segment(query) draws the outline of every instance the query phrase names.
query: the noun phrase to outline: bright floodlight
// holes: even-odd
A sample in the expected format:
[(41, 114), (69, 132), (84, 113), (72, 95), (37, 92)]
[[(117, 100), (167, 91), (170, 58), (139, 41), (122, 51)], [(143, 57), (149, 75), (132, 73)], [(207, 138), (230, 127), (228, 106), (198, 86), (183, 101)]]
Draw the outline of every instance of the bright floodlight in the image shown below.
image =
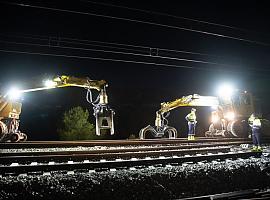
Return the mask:
[(50, 87), (55, 87), (57, 83), (51, 80), (46, 80), (44, 84), (46, 86), (44, 87), (52, 88)]
[(217, 123), (220, 119), (217, 115), (213, 115), (212, 118), (212, 123)]
[(219, 88), (218, 92), (219, 96), (227, 98), (230, 98), (232, 95), (234, 91), (234, 89), (232, 85), (226, 84), (224, 85), (223, 85)]
[(230, 121), (234, 120), (235, 118), (235, 113), (233, 112), (230, 112), (226, 113), (224, 117)]
[(218, 106), (216, 105), (212, 105), (214, 106), (211, 106), (212, 111), (213, 110), (217, 110)]
[(22, 93), (19, 89), (15, 88), (12, 88), (8, 91), (7, 96), (12, 100), (14, 100), (19, 99)]

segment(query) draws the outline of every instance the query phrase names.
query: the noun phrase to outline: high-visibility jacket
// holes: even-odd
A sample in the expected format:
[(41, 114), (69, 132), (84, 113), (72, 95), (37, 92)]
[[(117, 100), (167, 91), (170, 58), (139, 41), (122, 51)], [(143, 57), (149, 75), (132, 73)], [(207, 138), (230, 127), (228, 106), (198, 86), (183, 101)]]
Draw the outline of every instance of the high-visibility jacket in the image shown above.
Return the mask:
[(261, 123), (260, 119), (256, 118), (255, 118), (253, 122), (252, 128), (258, 128), (256, 129), (261, 128)]
[(188, 114), (185, 118), (188, 122), (196, 122), (196, 116), (195, 112), (192, 112)]
[(248, 122), (250, 126), (251, 124), (251, 127), (255, 119), (254, 115), (253, 114), (249, 117)]

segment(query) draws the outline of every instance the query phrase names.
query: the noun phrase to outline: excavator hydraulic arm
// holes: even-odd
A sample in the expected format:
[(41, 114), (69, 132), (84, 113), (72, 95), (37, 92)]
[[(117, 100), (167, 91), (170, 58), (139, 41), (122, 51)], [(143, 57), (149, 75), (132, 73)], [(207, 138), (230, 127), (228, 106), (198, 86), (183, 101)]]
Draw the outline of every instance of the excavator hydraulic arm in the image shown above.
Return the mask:
[[(45, 86), (41, 87), (37, 87), (29, 89), (19, 90), (18, 93), (26, 93), (31, 92), (51, 89), (55, 88), (74, 87), (80, 87), (87, 90), (86, 100), (93, 106), (94, 114), (96, 121), (96, 134), (99, 135), (101, 134), (101, 130), (104, 129), (109, 130), (111, 135), (115, 134), (114, 133), (114, 124), (113, 119), (115, 112), (109, 107), (108, 102), (108, 97), (106, 92), (106, 88), (108, 85), (105, 80), (92, 80), (86, 77), (76, 77), (63, 75), (55, 77), (51, 80), (46, 81)], [(14, 142), (27, 140), (25, 134), (22, 135), (19, 130), (19, 124), (18, 120), (21, 112), (21, 103), (8, 100), (8, 94), (0, 97), (0, 141), (6, 141), (10, 140)], [(92, 90), (97, 90), (99, 93), (97, 97), (93, 100)]]
[[(79, 87), (87, 89), (87, 101), (92, 104), (94, 112), (94, 115), (96, 119), (96, 135), (100, 135), (102, 129), (108, 129), (110, 130), (110, 134), (113, 135), (114, 133), (114, 120), (113, 120), (115, 112), (109, 107), (108, 102), (108, 97), (106, 91), (106, 87), (108, 87), (108, 85), (105, 80), (92, 80), (88, 78), (81, 78), (70, 76), (63, 75), (61, 76), (55, 77), (52, 81), (51, 87), (55, 88), (72, 87)], [(93, 89), (99, 91), (99, 94), (96, 100), (92, 100), (92, 94), (91, 90)]]
[[(53, 79), (49, 87), (50, 88), (76, 87), (86, 88), (87, 92), (87, 101), (92, 104), (94, 112), (94, 115), (96, 119), (96, 135), (100, 135), (102, 129), (108, 129), (110, 130), (110, 134), (113, 135), (114, 133), (114, 120), (113, 120), (115, 112), (109, 107), (108, 102), (108, 97), (106, 91), (106, 87), (108, 87), (108, 85), (105, 80), (92, 80), (86, 77), (81, 78), (77, 77), (62, 75), (63, 76), (58, 76)], [(97, 99), (93, 100), (92, 91), (93, 89), (99, 91), (99, 95), (98, 95)]]
[(173, 101), (161, 103), (161, 107), (156, 113), (155, 126), (153, 127), (149, 125), (142, 129), (140, 131), (139, 136), (140, 134), (140, 139), (145, 139), (146, 135), (150, 133), (152, 136), (157, 137), (163, 137), (167, 131), (169, 138), (175, 138), (177, 134), (176, 128), (168, 126), (168, 121), (166, 118), (165, 113), (167, 113), (170, 111), (179, 107), (190, 106), (210, 106), (217, 107), (219, 104), (218, 98), (213, 96), (201, 96), (197, 94), (193, 94), (193, 95), (184, 96), (180, 98)]
[(88, 89), (94, 89), (99, 91), (107, 87), (107, 84), (105, 80), (92, 80), (88, 78), (81, 78), (70, 76), (61, 75), (63, 76), (54, 77), (53, 82), (55, 83), (55, 87), (69, 87), (71, 86), (76, 87), (80, 87)]
[(161, 103), (161, 107), (159, 111), (158, 112), (162, 114), (179, 107), (192, 106), (218, 106), (219, 104), (218, 98), (213, 96), (201, 96), (197, 94), (193, 94), (193, 95), (184, 96), (180, 98), (170, 102), (165, 102)]

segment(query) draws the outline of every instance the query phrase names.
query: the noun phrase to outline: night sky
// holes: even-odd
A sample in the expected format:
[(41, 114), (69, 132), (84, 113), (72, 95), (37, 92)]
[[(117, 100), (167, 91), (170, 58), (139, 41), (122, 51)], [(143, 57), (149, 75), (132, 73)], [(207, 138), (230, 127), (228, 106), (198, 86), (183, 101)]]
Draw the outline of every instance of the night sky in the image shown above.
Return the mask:
[[(2, 92), (14, 85), (18, 85), (22, 88), (32, 87), (37, 85), (47, 78), (62, 74), (86, 77), (97, 80), (104, 79), (110, 84), (108, 90), (110, 106), (116, 111), (116, 138), (125, 138), (132, 134), (138, 134), (139, 130), (149, 124), (154, 124), (155, 112), (163, 101), (170, 101), (188, 94), (215, 95), (217, 86), (224, 82), (230, 82), (240, 89), (250, 91), (260, 100), (264, 117), (270, 119), (269, 93), (270, 35), (270, 15), (266, 1), (207, 1), (149, 1), (145, 2), (131, 1), (91, 1), (84, 0), (70, 1), (23, 1), (15, 0), (13, 1), (0, 1), (0, 69), (0, 86)], [(92, 108), (87, 103), (85, 99), (86, 90), (78, 88), (67, 88), (33, 93), (24, 95), (21, 119), (21, 129), (29, 135), (30, 140), (50, 140), (57, 139), (56, 130), (64, 111), (72, 107), (80, 105), (92, 112)], [(171, 112), (169, 119), (171, 125), (176, 127), (179, 133), (183, 136), (187, 129), (184, 118), (191, 108), (180, 108)], [(200, 133), (206, 129), (210, 113), (210, 108), (198, 108), (199, 119), (198, 128)]]

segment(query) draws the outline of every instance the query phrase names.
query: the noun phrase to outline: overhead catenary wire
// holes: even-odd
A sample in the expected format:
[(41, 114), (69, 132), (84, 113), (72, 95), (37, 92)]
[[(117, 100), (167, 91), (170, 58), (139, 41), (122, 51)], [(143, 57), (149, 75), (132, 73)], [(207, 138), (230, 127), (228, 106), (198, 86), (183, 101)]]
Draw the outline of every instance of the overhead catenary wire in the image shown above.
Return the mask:
[(28, 4), (9, 2), (3, 1), (5, 2), (0, 2), (1, 3), (5, 3), (5, 4), (18, 6), (31, 8), (47, 10), (51, 11), (64, 12), (74, 14), (86, 15), (90, 16), (99, 17), (116, 20), (126, 21), (131, 22), (149, 25), (153, 26), (157, 26), (165, 28), (174, 29), (184, 31), (192, 32), (205, 35), (211, 36), (224, 38), (233, 40), (245, 42), (253, 44), (266, 46), (270, 46), (270, 44), (268, 43), (263, 42), (259, 41), (246, 39), (238, 37), (235, 37), (217, 33), (206, 31), (199, 30), (188, 28), (159, 23), (134, 19), (119, 17), (108, 15), (100, 14), (89, 12), (77, 11), (73, 10), (56, 8), (44, 6), (40, 6)]
[[(78, 41), (76, 43), (78, 44), (82, 44), (86, 45), (89, 44), (84, 42), (91, 42), (105, 44), (121, 46), (131, 47), (135, 48), (139, 48), (147, 50), (152, 49), (157, 49), (160, 51), (165, 51), (179, 53), (188, 54), (204, 56), (215, 57), (224, 57), (222, 56), (213, 54), (205, 53), (190, 51), (180, 50), (174, 49), (170, 49), (161, 47), (153, 46), (145, 46), (141, 45), (127, 44), (112, 42), (108, 42), (92, 40), (83, 39), (71, 38), (65, 37), (61, 37), (61, 40), (62, 38), (64, 42), (68, 42), (66, 40)], [(74, 42), (70, 42), (72, 43), (76, 44)]]
[[(8, 35), (0, 33), (0, 35), (1, 35), (5, 37), (11, 37), (29, 39), (44, 41), (48, 42), (52, 41), (53, 42), (57, 42), (73, 44), (77, 44), (87, 46), (105, 47), (124, 50), (128, 50), (145, 53), (143, 52), (149, 52), (150, 49), (158, 49), (158, 51), (171, 52), (178, 53), (195, 55), (213, 57), (220, 58), (225, 57), (219, 55), (206, 53), (190, 51), (181, 50), (177, 49), (170, 49), (161, 47), (153, 46), (138, 45), (132, 44), (128, 44), (113, 42), (107, 42), (95, 40), (82, 39), (74, 38), (59, 36), (40, 36), (36, 35), (26, 36), (8, 34)], [(110, 46), (105, 46), (107, 45), (112, 45)]]
[[(55, 54), (51, 53), (35, 52), (24, 51), (12, 50), (0, 49), (0, 52), (9, 53), (24, 54), (33, 55), (44, 56), (63, 57), (67, 58), (84, 59), (97, 60), (106, 61), (119, 62), (136, 64), (140, 64), (156, 66), (168, 67), (181, 68), (190, 69), (194, 69), (206, 71), (210, 71), (227, 72), (232, 72), (236, 73), (238, 71), (236, 70), (220, 69), (212, 68), (198, 67), (183, 65), (171, 64), (161, 63), (149, 62), (143, 61), (129, 60), (121, 59), (107, 58), (88, 56), (69, 55), (67, 54)], [(270, 71), (265, 69), (260, 69), (255, 68), (249, 70), (260, 71)], [(241, 73), (243, 72), (238, 72)]]
[(157, 15), (171, 17), (171, 18), (180, 19), (193, 22), (199, 23), (207, 25), (211, 25), (219, 27), (227, 28), (229, 29), (242, 31), (247, 32), (255, 32), (255, 31), (237, 27), (223, 24), (217, 23), (201, 20), (185, 17), (173, 15), (171, 14), (160, 12), (149, 10), (140, 9), (136, 8), (133, 8), (126, 6), (117, 5), (109, 3), (99, 2), (88, 0), (79, 0), (79, 1), (93, 4), (100, 5), (104, 6), (117, 8), (140, 12), (144, 13)]
[[(87, 46), (92, 46), (101, 47), (110, 48), (133, 51), (142, 52), (148, 51), (146, 50), (152, 47), (146, 47), (140, 46), (140, 48), (146, 49), (145, 50), (145, 51), (137, 49), (131, 49), (127, 47), (137, 47), (139, 48), (139, 46), (124, 44), (115, 43), (109, 42), (105, 42), (93, 40), (86, 40), (74, 39), (65, 37), (49, 36), (41, 36), (41, 37), (36, 35), (34, 36), (15, 35), (11, 35), (1, 34), (0, 32), (0, 36), (2, 36), (6, 38), (12, 38), (29, 39), (41, 41), (50, 43), (50, 42), (74, 44), (77, 44)], [(116, 46), (108, 46), (110, 45), (118, 45)], [(125, 46), (123, 47), (117, 47), (119, 46)], [(80, 40), (82, 42), (77, 42)], [(87, 41), (90, 43), (85, 43)], [(126, 45), (126, 49), (125, 47)]]
[[(109, 50), (100, 49), (86, 48), (79, 47), (65, 46), (59, 45), (61, 44), (56, 41), (57, 45), (49, 44), (38, 44), (34, 43), (18, 42), (13, 42), (4, 40), (0, 41), (0, 43), (14, 44), (17, 45), (27, 45), (40, 47), (55, 48), (64, 49), (77, 50), (88, 51), (99, 52), (117, 54), (127, 55), (136, 56), (147, 58), (155, 58), (169, 60), (180, 61), (204, 64), (216, 65), (221, 67), (225, 67), (231, 68), (231, 65), (229, 65), (225, 63), (214, 62), (202, 60), (195, 59), (191, 59), (175, 57), (166, 56), (154, 55), (149, 54), (149, 52), (142, 52), (146, 54), (143, 54), (130, 52), (126, 52)], [(255, 70), (258, 68), (246, 67), (244, 68), (247, 69)], [(60, 38), (59, 42), (64, 43), (66, 43), (66, 41), (61, 39)], [(44, 41), (48, 42), (48, 39), (43, 39), (40, 41)], [(259, 71), (268, 71), (265, 69), (263, 69)], [(36, 39), (35, 37), (31, 37), (29, 38)], [(223, 57), (221, 56), (216, 56), (219, 57)], [(71, 44), (73, 43), (72, 41)], [(110, 47), (113, 48), (115, 47)], [(171, 50), (174, 51), (176, 50)]]
[[(120, 52), (105, 50), (101, 50), (85, 48), (77, 47), (70, 47), (53, 45), (49, 45), (49, 48), (50, 47), (71, 49), (78, 50), (98, 51), (102, 52), (111, 53), (125, 54), (128, 55), (141, 56), (150, 57), (150, 55), (132, 53), (128, 52)], [(151, 56), (154, 57), (158, 58), (167, 59), (181, 61), (194, 62), (207, 64), (211, 64), (225, 66), (229, 66), (221, 63), (210, 62), (192, 59), (178, 58), (166, 56), (162, 56), (156, 55), (155, 56)], [(90, 40), (85, 40), (83, 40), (74, 38), (58, 37), (49, 37), (53, 40), (58, 40), (58, 39), (62, 42), (74, 44), (74, 41), (84, 41), (83, 45), (84, 44), (85, 46), (85, 41), (89, 41)], [(188, 53), (202, 55), (206, 55), (208, 56), (210, 54), (205, 54), (196, 52), (192, 52), (175, 50), (159, 48), (155, 48), (159, 50), (160, 51), (161, 50), (175, 52), (184, 53)], [(95, 41), (91, 40), (90, 41), (91, 42), (95, 42), (105, 44), (122, 45), (126, 45), (126, 44), (113, 43), (109, 43), (100, 41)], [(151, 49), (152, 47), (141, 46), (137, 45), (127, 45), (130, 46), (131, 47)], [(95, 46), (105, 47), (111, 48), (110, 46), (103, 46), (97, 45)], [(122, 47), (118, 49), (129, 50), (131, 49), (123, 48)], [(48, 39), (40, 38), (38, 39), (46, 40)], [(66, 40), (74, 40), (72, 41), (64, 41)], [(43, 45), (47, 47), (48, 47), (48, 45)], [(96, 45), (91, 44), (89, 44), (94, 46)], [(113, 47), (113, 48), (117, 48), (118, 47)], [(82, 43), (78, 43), (81, 44), (83, 44)], [(221, 56), (216, 56), (219, 57)]]
[(73, 55), (61, 54), (46, 53), (38, 52), (20, 51), (16, 50), (12, 50), (0, 49), (0, 52), (11, 53), (24, 54), (35, 55), (46, 56), (63, 57), (70, 58), (87, 59), (98, 60), (107, 61), (124, 62), (128, 63), (141, 64), (153, 65), (162, 66), (174, 67), (181, 68), (186, 68), (191, 69), (198, 68), (196, 69), (208, 70), (205, 68), (199, 68), (190, 66), (182, 65), (176, 65), (159, 63), (149, 62), (140, 61), (130, 60), (119, 59), (107, 58), (98, 57), (84, 56)]
[[(129, 52), (125, 52), (109, 50), (100, 49), (86, 48), (79, 47), (63, 46), (59, 44), (55, 45), (49, 44), (41, 44), (22, 42), (2, 41), (0, 39), (0, 43), (14, 44), (17, 45), (25, 45), (41, 47), (54, 48), (67, 49), (72, 50), (76, 50), (89, 51), (106, 53), (117, 54), (141, 57), (148, 58), (155, 58), (167, 60), (181, 61), (186, 62), (190, 62), (194, 63), (216, 65), (222, 67), (231, 67), (230, 65), (216, 62), (212, 62), (201, 60), (195, 59), (191, 59), (175, 57), (164, 56), (156, 55), (152, 55), (148, 53), (149, 54), (144, 54)], [(250, 67), (248, 68), (244, 68), (246, 69), (257, 70), (257, 68), (254, 68)], [(259, 71), (269, 71), (264, 69), (262, 70)]]
[(182, 61), (189, 62), (206, 64), (223, 66), (224, 67), (229, 66), (221, 63), (211, 62), (200, 60), (190, 59), (173, 57), (163, 56), (161, 56), (157, 55), (153, 56), (149, 54), (143, 54), (127, 52), (114, 51), (110, 50), (95, 49), (76, 47), (65, 46), (57, 45), (43, 44), (39, 44), (20, 42), (16, 42), (4, 41), (0, 40), (0, 43), (14, 44), (17, 45), (25, 45), (43, 47), (49, 47), (58, 48), (75, 50), (79, 50), (90, 51), (107, 53), (118, 54), (135, 56), (146, 57), (150, 58), (151, 57), (170, 60)]

